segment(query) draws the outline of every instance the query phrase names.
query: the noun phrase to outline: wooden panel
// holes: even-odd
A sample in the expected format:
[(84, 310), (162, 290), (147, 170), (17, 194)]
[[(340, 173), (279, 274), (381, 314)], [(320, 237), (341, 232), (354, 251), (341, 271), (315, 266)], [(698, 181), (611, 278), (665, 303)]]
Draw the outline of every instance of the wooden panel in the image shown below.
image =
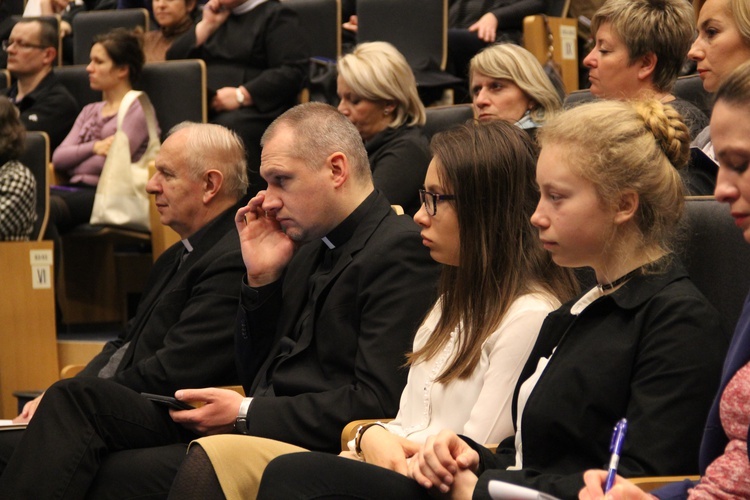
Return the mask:
[(60, 372), (65, 367), (69, 365), (85, 365), (96, 355), (103, 349), (105, 342), (101, 341), (57, 341), (57, 350)]
[(135, 245), (149, 242), (150, 238), (148, 234), (108, 227), (104, 227), (96, 231), (76, 230), (64, 235), (61, 279), (57, 289), (59, 302), (65, 324), (127, 322), (127, 294), (142, 292), (150, 270), (151, 258), (150, 253), (127, 252), (117, 249), (122, 246)]
[[(0, 413), (3, 418), (14, 418), (17, 413), (16, 402), (12, 394), (16, 390), (45, 389), (59, 378), (56, 342), (54, 293), (53, 246), (51, 241), (31, 242), (0, 242), (0, 330)], [(32, 266), (33, 257), (36, 265)]]
[[(552, 60), (559, 65), (563, 82), (567, 93), (578, 89), (578, 81), (577, 26), (577, 20), (557, 17), (548, 17), (550, 31), (552, 35)], [(543, 15), (527, 16), (524, 20), (523, 33), (524, 47), (537, 57), (542, 66), (547, 62), (550, 44), (545, 27)]]

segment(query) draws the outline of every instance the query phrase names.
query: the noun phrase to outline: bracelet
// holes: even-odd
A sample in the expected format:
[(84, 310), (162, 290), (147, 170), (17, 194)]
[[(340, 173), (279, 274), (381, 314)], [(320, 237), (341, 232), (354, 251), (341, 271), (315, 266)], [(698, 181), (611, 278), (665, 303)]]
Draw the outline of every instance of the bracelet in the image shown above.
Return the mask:
[(382, 423), (378, 421), (379, 422), (372, 422), (364, 424), (359, 426), (356, 431), (354, 440), (355, 448), (355, 453), (358, 458), (364, 460), (364, 458), (361, 447), (361, 441), (365, 431), (374, 426), (378, 426), (382, 428), (386, 428)]
[(235, 422), (235, 431), (241, 434), (248, 434), (247, 422), (247, 418), (250, 406), (253, 398), (251, 397), (247, 397), (242, 400), (239, 408), (238, 415)]

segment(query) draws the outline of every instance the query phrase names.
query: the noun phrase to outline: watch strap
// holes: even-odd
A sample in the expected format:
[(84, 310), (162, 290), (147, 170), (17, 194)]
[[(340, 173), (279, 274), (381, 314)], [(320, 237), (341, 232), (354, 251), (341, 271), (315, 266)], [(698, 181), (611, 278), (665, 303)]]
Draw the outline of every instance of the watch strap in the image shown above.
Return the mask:
[(239, 408), (238, 415), (235, 422), (235, 431), (241, 434), (248, 434), (247, 418), (252, 401), (253, 397), (247, 397), (242, 400)]

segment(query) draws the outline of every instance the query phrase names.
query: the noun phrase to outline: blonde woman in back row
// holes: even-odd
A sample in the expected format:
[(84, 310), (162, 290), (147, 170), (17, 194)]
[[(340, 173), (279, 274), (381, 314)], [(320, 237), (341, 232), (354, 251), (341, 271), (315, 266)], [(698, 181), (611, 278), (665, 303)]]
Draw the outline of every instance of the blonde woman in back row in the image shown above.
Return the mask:
[(363, 139), (372, 171), (374, 186), (386, 196), (391, 204), (400, 205), (409, 216), (414, 215), (420, 206), (417, 191), (424, 178), (430, 159), (428, 142), (422, 131), (426, 118), (426, 113), (418, 94), (414, 75), (405, 58), (394, 46), (385, 42), (361, 43), (351, 52), (338, 60), (337, 94), (340, 100), (338, 108), (355, 126)]
[(513, 44), (497, 44), (484, 49), (470, 61), (470, 90), (475, 118), (481, 121), (501, 119), (512, 122), (529, 133), (533, 137), (538, 129), (547, 120), (562, 109), (562, 100), (536, 58), (524, 48)]

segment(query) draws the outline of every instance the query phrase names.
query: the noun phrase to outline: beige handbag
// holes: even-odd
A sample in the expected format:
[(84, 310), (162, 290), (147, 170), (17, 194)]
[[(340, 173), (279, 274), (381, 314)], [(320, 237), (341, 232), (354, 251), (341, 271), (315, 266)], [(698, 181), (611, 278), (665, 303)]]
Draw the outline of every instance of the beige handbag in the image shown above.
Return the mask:
[[(146, 94), (140, 91), (131, 90), (124, 97), (119, 108), (117, 118), (117, 130), (107, 155), (97, 187), (90, 223), (97, 225), (114, 225), (142, 231), (150, 231), (149, 216), (149, 202), (145, 187), (148, 180), (148, 165), (154, 159), (160, 148), (160, 143), (154, 109)], [(138, 161), (131, 162), (130, 146), (128, 137), (122, 129), (123, 120), (131, 105), (137, 98), (140, 102), (147, 123), (149, 138), (146, 150)]]

